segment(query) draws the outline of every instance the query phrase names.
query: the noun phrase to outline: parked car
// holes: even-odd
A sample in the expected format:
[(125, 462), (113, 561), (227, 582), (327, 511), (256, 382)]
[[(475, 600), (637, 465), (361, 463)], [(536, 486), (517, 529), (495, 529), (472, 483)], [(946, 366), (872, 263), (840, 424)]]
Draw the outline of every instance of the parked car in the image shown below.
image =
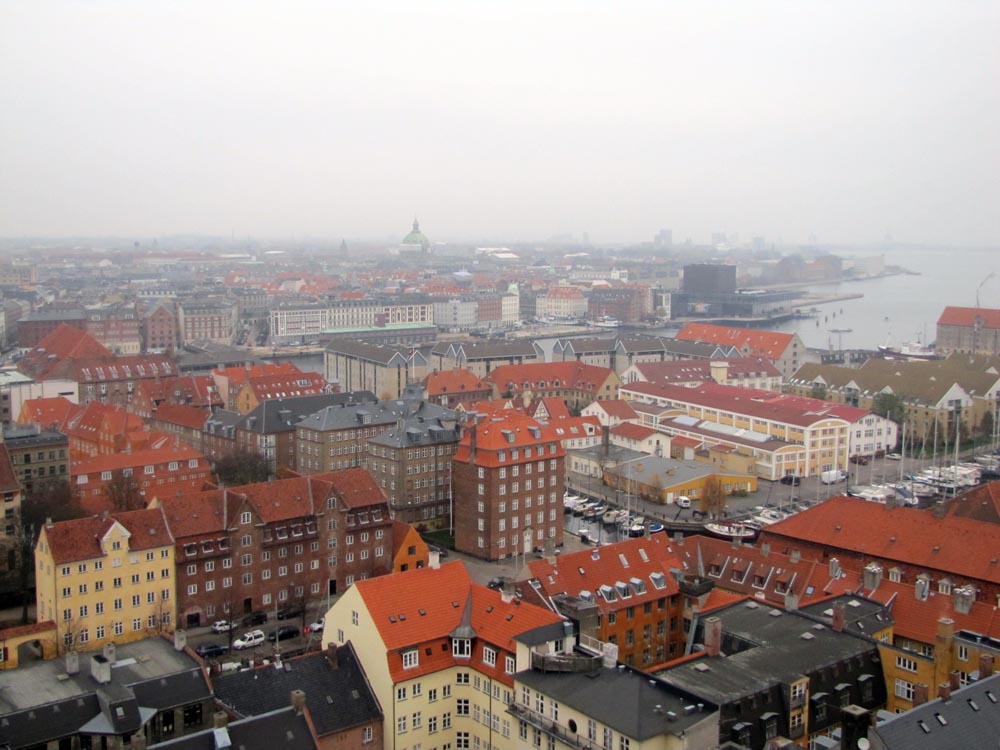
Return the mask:
[(780, 483), (784, 485), (799, 486), (801, 483), (801, 477), (796, 476), (792, 475), (787, 475), (780, 478)]
[(234, 630), (238, 627), (235, 621), (221, 620), (213, 623), (211, 627), (212, 632), (217, 633), (225, 633)]
[(294, 618), (303, 615), (303, 610), (301, 606), (296, 604), (290, 604), (278, 609), (277, 614), (277, 619), (281, 620)]
[(300, 636), (300, 629), (296, 626), (285, 625), (278, 628), (267, 636), (267, 640), (270, 642), (274, 642), (288, 639)]
[(304, 632), (307, 633), (322, 632), (324, 628), (324, 618), (322, 617), (316, 621), (310, 624), (305, 627)]
[(899, 453), (888, 453), (885, 457), (886, 459), (895, 461), (902, 460), (902, 455)]
[(856, 455), (849, 458), (850, 463), (858, 465), (869, 465), (869, 459), (865, 456), (860, 455)]
[(268, 616), (266, 611), (255, 611), (247, 615), (243, 618), (242, 623), (245, 626), (250, 626), (262, 624), (268, 622)]
[(266, 636), (262, 630), (258, 629), (244, 633), (242, 637), (233, 642), (233, 648), (236, 650), (242, 650), (259, 646), (265, 642)]
[(690, 497), (683, 495), (681, 495), (676, 498), (675, 502), (678, 507), (686, 509), (691, 508), (692, 503)]
[(195, 649), (197, 654), (204, 658), (213, 658), (224, 655), (230, 650), (226, 645), (214, 643), (205, 643), (200, 645)]
[(821, 482), (828, 485), (838, 483), (846, 479), (846, 474), (839, 470), (829, 470), (821, 472)]
[(503, 579), (498, 577), (494, 577), (487, 583), (487, 587), (495, 590), (500, 589), (503, 584)]

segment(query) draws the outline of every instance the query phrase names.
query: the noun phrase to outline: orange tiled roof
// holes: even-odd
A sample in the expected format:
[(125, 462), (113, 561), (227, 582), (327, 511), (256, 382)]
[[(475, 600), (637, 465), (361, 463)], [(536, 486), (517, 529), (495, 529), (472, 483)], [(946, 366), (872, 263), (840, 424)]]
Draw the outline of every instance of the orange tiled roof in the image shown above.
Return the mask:
[(626, 420), (634, 419), (638, 416), (629, 401), (622, 399), (616, 399), (612, 400), (607, 400), (596, 402), (598, 407), (604, 410), (608, 415), (619, 419)]
[(892, 508), (846, 496), (837, 496), (768, 527), (762, 532), (764, 540), (800, 539), (835, 550), (839, 548), (877, 559), (904, 562), (920, 568), (940, 570), (970, 579), (1000, 583), (1000, 566), (995, 563), (998, 557), (998, 537), (994, 525), (958, 516), (935, 517), (933, 513), (900, 506)]
[(571, 417), (570, 412), (566, 404), (565, 400), (559, 397), (546, 397), (544, 398), (536, 399), (531, 406), (529, 413), (534, 415), (538, 412), (540, 407), (544, 406), (544, 410), (548, 412), (547, 420), (551, 421)]
[(1000, 328), (1000, 310), (996, 309), (977, 308), (946, 306), (937, 322), (938, 325), (972, 327), (977, 324), (977, 320), (981, 321), (981, 327), (988, 329), (995, 329)]
[(687, 323), (675, 336), (679, 340), (734, 346), (752, 356), (761, 356), (773, 360), (779, 358), (792, 341), (794, 334), (729, 326), (721, 326), (702, 323)]
[(200, 431), (211, 411), (202, 407), (165, 403), (161, 403), (153, 413), (152, 417), (159, 421)]
[(1000, 524), (1000, 481), (993, 481), (975, 488), (951, 500), (946, 506), (948, 515), (967, 518), (996, 524)]
[(573, 362), (557, 362), (504, 365), (494, 368), (485, 379), (501, 390), (519, 394), (523, 390), (538, 390), (548, 388), (559, 388), (579, 390), (595, 394), (598, 390), (615, 372), (611, 369), (575, 361)]
[(317, 373), (307, 373), (300, 372), (292, 374), (274, 374), (247, 378), (247, 384), (259, 400), (268, 400), (287, 397), (320, 394), (326, 391), (329, 385), (325, 379)]
[(490, 385), (466, 369), (456, 369), (457, 370), (431, 372), (425, 379), (424, 384), (429, 397), (442, 394), (459, 394), (465, 392), (490, 391)]
[(169, 531), (164, 514), (158, 507), (117, 513), (109, 516), (96, 516), (53, 523), (44, 529), (53, 561), (59, 564), (102, 557), (104, 553), (99, 542), (116, 521), (130, 533), (129, 547), (132, 551), (172, 545), (174, 541)]
[(69, 420), (83, 408), (63, 396), (46, 398), (28, 399), (22, 405), (18, 418), (18, 423), (23, 424), (35, 423), (47, 428), (55, 424), (55, 429), (62, 431)]
[(545, 443), (555, 443), (556, 453), (546, 452), (545, 457), (552, 458), (566, 455), (560, 441), (565, 437), (556, 433), (557, 428), (550, 424), (538, 421), (520, 412), (508, 411), (501, 416), (487, 417), (464, 432), (455, 454), (455, 460), (466, 462), (470, 460), (472, 439), (475, 438), (477, 454), (475, 460), (478, 465), (495, 461), (497, 452)]
[(172, 444), (165, 446), (140, 450), (129, 453), (121, 453), (97, 456), (74, 463), (71, 468), (71, 475), (91, 474), (131, 467), (132, 468), (149, 465), (155, 466), (173, 461), (186, 461), (192, 459), (199, 459), (200, 468), (207, 468), (207, 461), (202, 453), (182, 443)]
[(367, 469), (361, 468), (353, 468), (342, 470), (316, 474), (314, 478), (328, 482), (346, 507), (351, 508), (360, 508), (386, 502), (386, 496)]
[(97, 357), (104, 358), (112, 357), (113, 353), (97, 341), (93, 336), (77, 327), (63, 323), (43, 338), (36, 347), (27, 353), (17, 367), (23, 371), (42, 375), (52, 370), (58, 363), (70, 358), (76, 359)]
[(272, 363), (253, 365), (249, 367), (235, 366), (213, 370), (213, 375), (223, 376), (228, 378), (231, 385), (245, 383), (249, 378), (260, 377), (270, 375), (293, 374), (302, 372), (295, 364), (287, 362), (285, 363)]
[(652, 435), (657, 434), (656, 430), (650, 427), (629, 422), (624, 422), (614, 427), (610, 428), (609, 433), (612, 435), (624, 438), (630, 440), (644, 440)]

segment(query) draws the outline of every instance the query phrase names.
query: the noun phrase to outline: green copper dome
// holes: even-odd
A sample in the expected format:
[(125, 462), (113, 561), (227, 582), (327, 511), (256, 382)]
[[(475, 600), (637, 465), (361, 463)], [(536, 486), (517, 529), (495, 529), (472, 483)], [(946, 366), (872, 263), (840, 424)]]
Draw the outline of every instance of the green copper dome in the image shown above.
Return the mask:
[(429, 247), (430, 243), (428, 239), (420, 230), (418, 220), (415, 218), (413, 222), (412, 230), (402, 241), (402, 245), (419, 245), (426, 251)]

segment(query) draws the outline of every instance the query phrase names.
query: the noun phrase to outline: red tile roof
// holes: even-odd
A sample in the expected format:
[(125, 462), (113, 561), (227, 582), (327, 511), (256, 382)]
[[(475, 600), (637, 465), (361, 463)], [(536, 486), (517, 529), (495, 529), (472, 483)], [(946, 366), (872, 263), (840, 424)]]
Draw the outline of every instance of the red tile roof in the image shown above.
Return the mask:
[(433, 648), (430, 663), (422, 666), (421, 670), (402, 669), (401, 650), (445, 639), (461, 624), (468, 608), (477, 638), (510, 652), (514, 652), (514, 638), (527, 631), (562, 621), (559, 616), (550, 611), (523, 601), (503, 602), (500, 593), (474, 583), (462, 563), (455, 561), (436, 568), (423, 568), (359, 581), (354, 584), (370, 615), (388, 652), (387, 657), (394, 680), (405, 679), (456, 664), (450, 651), (442, 652), (440, 648)]
[(92, 336), (79, 328), (63, 323), (42, 339), (35, 348), (28, 352), (18, 364), (18, 369), (38, 377), (43, 377), (53, 370), (58, 364), (67, 359), (74, 359), (98, 357), (105, 358), (112, 357), (113, 353), (101, 344)]
[(361, 468), (352, 468), (315, 475), (314, 478), (327, 482), (347, 508), (361, 508), (387, 502), (386, 496), (367, 469)]
[(630, 403), (623, 399), (616, 399), (612, 400), (607, 400), (596, 402), (596, 406), (604, 410), (609, 416), (624, 420), (629, 420), (637, 418), (637, 414)]
[(475, 439), (477, 453), (474, 460), (476, 464), (491, 464), (495, 462), (497, 452), (554, 442), (557, 452), (544, 454), (548, 459), (564, 456), (565, 452), (560, 441), (567, 436), (557, 434), (558, 427), (551, 424), (540, 422), (520, 412), (508, 411), (501, 416), (487, 417), (465, 431), (456, 450), (455, 460), (466, 462), (470, 460), (472, 439)]
[(504, 365), (494, 368), (485, 379), (496, 386), (500, 391), (516, 394), (526, 390), (534, 391), (555, 388), (570, 389), (588, 392), (596, 396), (599, 389), (616, 373), (611, 369), (574, 361)]
[(55, 425), (55, 429), (62, 430), (68, 420), (83, 408), (63, 396), (55, 397), (30, 399), (23, 402), (18, 418), (18, 423), (23, 424), (35, 423), (47, 428)]
[(549, 421), (566, 418), (570, 418), (571, 414), (564, 399), (557, 397), (547, 397), (534, 400), (527, 412), (533, 416), (537, 414), (542, 406), (549, 415), (545, 418)]
[(187, 445), (179, 442), (160, 447), (140, 450), (127, 453), (94, 456), (74, 463), (71, 468), (71, 475), (93, 474), (105, 471), (113, 471), (130, 467), (134, 468), (149, 465), (155, 466), (175, 461), (187, 461), (191, 459), (198, 459), (201, 468), (208, 468), (207, 460), (202, 453)]
[(675, 336), (679, 340), (734, 346), (750, 356), (759, 356), (774, 360), (780, 358), (794, 338), (794, 334), (755, 329), (713, 325), (702, 323), (687, 323)]
[(994, 525), (956, 516), (935, 517), (932, 512), (902, 507), (888, 508), (884, 505), (846, 496), (837, 496), (766, 528), (762, 533), (762, 540), (785, 544), (790, 540), (800, 539), (835, 550), (842, 549), (877, 559), (903, 562), (919, 568), (942, 571), (974, 580), (1000, 583), (1000, 540)]
[(689, 388), (675, 385), (660, 385), (636, 382), (621, 388), (626, 396), (633, 394), (667, 400), (680, 404), (687, 404), (751, 416), (772, 421), (800, 426), (808, 426), (827, 419), (841, 419), (851, 423), (864, 416), (868, 411), (830, 402), (804, 397), (793, 396), (757, 389), (708, 383)]
[(295, 364), (289, 362), (285, 363), (271, 363), (254, 365), (250, 367), (236, 366), (213, 370), (213, 375), (223, 376), (228, 378), (231, 386), (237, 384), (244, 384), (249, 378), (287, 374), (297, 374), (302, 372)]
[(946, 306), (936, 324), (947, 326), (974, 327), (978, 320), (983, 328), (990, 329), (1000, 329), (1000, 309), (977, 308)]
[[(713, 361), (701, 359), (674, 361), (638, 363), (634, 366), (646, 382), (666, 385), (684, 382), (711, 381)], [(726, 379), (738, 379), (741, 375), (745, 377), (762, 375), (772, 377), (780, 377), (780, 372), (766, 359), (759, 357), (746, 357), (721, 360), (726, 366)]]
[(481, 391), (491, 391), (491, 386), (467, 369), (456, 369), (456, 370), (432, 372), (425, 378), (424, 383), (429, 397), (445, 394), (458, 394)]
[(292, 374), (264, 375), (247, 379), (247, 385), (258, 399), (262, 401), (288, 397), (320, 394), (328, 391), (330, 385), (319, 373), (299, 373)]
[(162, 510), (155, 507), (112, 514), (108, 517), (96, 516), (53, 523), (45, 528), (45, 534), (54, 563), (59, 564), (83, 560), (95, 559), (105, 555), (100, 545), (100, 541), (111, 527), (117, 522), (130, 533), (129, 550), (140, 550), (173, 545), (174, 541), (170, 533)]
[(949, 501), (946, 506), (948, 515), (962, 517), (995, 524), (1000, 524), (1000, 481), (993, 481), (975, 488)]
[(200, 431), (211, 412), (210, 410), (202, 407), (165, 403), (161, 403), (150, 417), (162, 422)]
[(657, 430), (650, 427), (629, 422), (625, 422), (609, 429), (611, 435), (620, 437), (629, 440), (641, 441), (657, 433)]

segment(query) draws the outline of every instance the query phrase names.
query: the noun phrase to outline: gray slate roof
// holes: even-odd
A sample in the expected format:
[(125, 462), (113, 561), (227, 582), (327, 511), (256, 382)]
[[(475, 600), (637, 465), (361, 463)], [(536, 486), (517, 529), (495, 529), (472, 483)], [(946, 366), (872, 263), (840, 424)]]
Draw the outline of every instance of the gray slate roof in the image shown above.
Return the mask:
[(994, 750), (997, 746), (1000, 728), (1000, 672), (953, 692), (949, 701), (933, 700), (879, 724), (868, 733), (875, 747), (890, 750)]
[(427, 424), (428, 428), (435, 424), (440, 424), (439, 420), (455, 420), (455, 411), (417, 398), (410, 398), (375, 401), (374, 397), (366, 403), (351, 405), (332, 405), (314, 412), (298, 422), (301, 428), (323, 432), (347, 429), (363, 424), (376, 425), (394, 424), (402, 419), (407, 427), (410, 422)]
[(308, 417), (328, 408), (338, 409), (347, 407), (351, 404), (373, 404), (377, 401), (375, 395), (369, 391), (353, 391), (343, 393), (325, 394), (269, 400), (263, 402), (245, 416), (238, 425), (239, 429), (262, 434), (271, 434), (281, 432), (293, 431), (296, 425)]
[(232, 722), (225, 728), (204, 730), (178, 738), (149, 746), (150, 750), (216, 750), (222, 747), (229, 747), (242, 750), (313, 750), (316, 746), (304, 715), (298, 715), (290, 705), (268, 713)]
[(291, 691), (300, 689), (305, 693), (307, 706), (319, 737), (368, 723), (381, 721), (382, 713), (377, 701), (370, 689), (352, 645), (348, 643), (336, 649), (332, 663), (326, 652), (314, 653), (282, 662), (281, 668), (270, 665), (249, 670), (220, 675), (215, 680), (215, 697), (242, 716), (255, 716), (274, 711), (289, 703)]

